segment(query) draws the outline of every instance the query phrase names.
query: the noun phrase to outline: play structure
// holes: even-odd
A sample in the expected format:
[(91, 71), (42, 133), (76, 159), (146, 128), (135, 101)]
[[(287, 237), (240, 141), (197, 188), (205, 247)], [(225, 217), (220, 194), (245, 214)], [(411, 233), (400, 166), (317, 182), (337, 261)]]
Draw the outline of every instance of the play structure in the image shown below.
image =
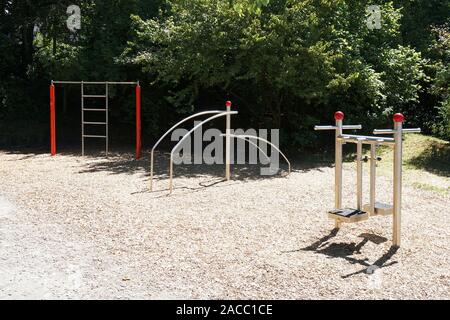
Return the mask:
[[(56, 113), (55, 86), (56, 84), (67, 85), (81, 85), (81, 134), (82, 154), (84, 157), (85, 151), (85, 138), (94, 138), (105, 139), (105, 152), (108, 156), (109, 148), (109, 87), (112, 85), (136, 85), (136, 159), (141, 158), (141, 88), (139, 82), (96, 82), (74, 81), (53, 81), (52, 79), (50, 87), (50, 135), (51, 155), (53, 156), (57, 154), (56, 141)], [(90, 125), (95, 126), (105, 126), (105, 135), (94, 135), (85, 133), (85, 127)], [(85, 86), (90, 86), (95, 85), (104, 86), (104, 93), (94, 95), (92, 94), (85, 94)], [(88, 115), (90, 113), (104, 113), (105, 115), (104, 121), (87, 121)], [(98, 108), (89, 107), (89, 104), (85, 102), (93, 99), (104, 99), (104, 107)]]
[[(402, 182), (402, 139), (403, 133), (421, 133), (421, 128), (405, 129), (403, 127), (404, 116), (399, 113), (395, 114), (393, 118), (394, 122), (394, 129), (377, 129), (372, 132), (376, 135), (381, 135), (392, 134), (394, 138), (375, 136), (352, 135), (343, 133), (343, 130), (356, 129), (361, 129), (361, 125), (343, 125), (344, 113), (339, 111), (335, 113), (335, 126), (315, 126), (315, 130), (335, 130), (335, 208), (328, 212), (328, 216), (335, 220), (335, 227), (340, 229), (341, 223), (349, 223), (362, 221), (367, 219), (372, 216), (381, 215), (393, 215), (393, 245), (399, 247), (401, 242), (401, 204)], [(375, 201), (376, 191), (375, 192), (376, 180), (376, 162), (382, 160), (376, 156), (377, 146), (386, 145), (394, 148), (393, 172), (393, 205), (383, 204)], [(356, 164), (357, 170), (357, 202), (356, 209), (348, 208), (342, 208), (342, 145), (348, 142), (357, 144), (357, 150)], [(368, 204), (363, 205), (362, 185), (363, 171), (363, 162), (370, 161), (370, 200)], [(363, 144), (367, 144), (371, 146), (370, 157), (362, 157), (362, 148)]]
[(260, 137), (251, 135), (238, 135), (232, 134), (231, 127), (231, 116), (239, 113), (231, 110), (232, 104), (230, 101), (226, 101), (226, 111), (214, 110), (200, 112), (185, 118), (177, 123), (162, 135), (160, 139), (156, 142), (151, 151), (150, 180), (150, 191), (153, 191), (154, 161), (154, 153), (157, 147), (163, 140), (166, 137), (174, 130), (187, 121), (206, 115), (212, 115), (196, 125), (183, 136), (172, 149), (170, 153), (169, 174), (169, 192), (173, 193), (173, 159), (175, 153), (186, 139), (194, 132), (205, 124), (217, 118), (226, 117), (226, 129), (225, 134), (221, 134), (220, 136), (225, 138), (225, 180), (229, 181), (231, 177), (231, 139), (240, 139), (246, 141), (259, 149), (266, 158), (269, 158), (265, 152), (256, 144), (252, 140), (256, 140), (261, 141), (270, 145), (281, 154), (288, 164), (288, 175), (291, 171), (291, 164), (285, 155), (281, 152), (279, 148), (272, 143)]

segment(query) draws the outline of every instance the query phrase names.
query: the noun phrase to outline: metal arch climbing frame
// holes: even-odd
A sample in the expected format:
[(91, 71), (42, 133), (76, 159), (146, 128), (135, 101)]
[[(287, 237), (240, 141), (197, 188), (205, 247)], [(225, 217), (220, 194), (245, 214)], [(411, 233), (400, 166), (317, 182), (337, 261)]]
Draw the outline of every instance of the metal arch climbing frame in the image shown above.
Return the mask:
[[(206, 119), (195, 126), (187, 133), (183, 136), (180, 140), (173, 148), (170, 154), (170, 163), (169, 176), (170, 174), (169, 187), (170, 193), (172, 193), (173, 189), (173, 157), (174, 153), (179, 146), (196, 130), (202, 126), (206, 123), (220, 117), (227, 116), (227, 117), (233, 115), (238, 114), (238, 112), (236, 111), (225, 111), (218, 114), (217, 114)], [(231, 135), (228, 126), (227, 128), (227, 134), (224, 136)], [(226, 167), (230, 163), (229, 159), (226, 159)], [(228, 158), (230, 154), (227, 151), (227, 155), (226, 157)], [(227, 172), (229, 172), (228, 170), (227, 168)]]
[[(141, 155), (141, 89), (139, 81), (133, 82), (120, 82), (108, 81), (104, 82), (92, 81), (53, 81), (52, 79), (50, 87), (50, 137), (51, 155), (55, 156), (57, 152), (56, 149), (56, 111), (55, 88), (55, 84), (76, 84), (81, 85), (81, 130), (82, 154), (84, 157), (84, 138), (100, 138), (105, 139), (105, 150), (107, 156), (109, 149), (109, 107), (108, 103), (109, 97), (109, 85), (136, 85), (136, 159), (140, 159)], [(100, 109), (90, 108), (84, 108), (84, 98), (105, 98), (105, 107)], [(84, 85), (105, 85), (105, 94), (99, 95), (84, 95)], [(86, 111), (97, 112), (105, 112), (105, 121), (100, 122), (84, 121), (84, 114)], [(86, 135), (84, 131), (85, 125), (105, 125), (105, 135)]]
[[(240, 135), (230, 134), (230, 137), (243, 140), (253, 144), (254, 145), (261, 151), (263, 152), (266, 157), (270, 159), (264, 151), (258, 146), (249, 140), (250, 139), (256, 139), (260, 141), (262, 141), (270, 145), (276, 149), (283, 157), (287, 163), (288, 165), (288, 174), (292, 173), (291, 172), (291, 164), (287, 157), (285, 155), (276, 145), (265, 139), (260, 137), (249, 135)], [(223, 134), (222, 134), (221, 136), (227, 136)]]
[(223, 111), (216, 110), (213, 110), (209, 111), (205, 111), (197, 113), (186, 118), (185, 118), (174, 125), (162, 135), (160, 139), (155, 143), (151, 150), (151, 154), (150, 179), (150, 191), (154, 190), (153, 189), (153, 185), (154, 165), (154, 152), (156, 148), (163, 140), (167, 135), (179, 126), (184, 123), (190, 120), (204, 115), (211, 114), (219, 114), (225, 112)]

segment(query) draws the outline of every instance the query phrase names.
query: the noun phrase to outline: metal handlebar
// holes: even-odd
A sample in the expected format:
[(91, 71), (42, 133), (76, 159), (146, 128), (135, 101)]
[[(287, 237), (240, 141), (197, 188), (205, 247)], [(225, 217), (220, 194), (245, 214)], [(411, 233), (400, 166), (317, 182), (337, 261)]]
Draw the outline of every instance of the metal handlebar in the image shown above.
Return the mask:
[(368, 140), (375, 141), (379, 142), (384, 141), (394, 142), (394, 138), (382, 137), (367, 136), (359, 135), (344, 134), (338, 137), (339, 138), (347, 139), (362, 140)]
[[(333, 126), (327, 125), (329, 126), (316, 126), (315, 125), (314, 130), (318, 131), (325, 130), (335, 130), (339, 128), (337, 126)], [(343, 125), (342, 128), (344, 130), (353, 130), (362, 129), (362, 125)]]
[[(373, 134), (377, 135), (378, 134), (395, 134), (396, 132), (396, 130), (390, 129), (375, 129), (373, 132)], [(421, 128), (405, 128), (407, 129), (402, 129), (402, 133), (421, 133)]]

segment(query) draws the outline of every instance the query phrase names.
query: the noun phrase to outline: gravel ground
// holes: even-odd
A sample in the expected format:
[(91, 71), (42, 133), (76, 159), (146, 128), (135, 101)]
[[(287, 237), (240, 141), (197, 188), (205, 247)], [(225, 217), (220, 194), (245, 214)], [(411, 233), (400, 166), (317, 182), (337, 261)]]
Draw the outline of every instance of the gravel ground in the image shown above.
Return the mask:
[[(450, 299), (450, 193), (417, 188), (410, 182), (427, 183), (448, 191), (449, 178), (419, 171), (406, 171), (403, 192), (403, 212), (402, 247), (397, 250), (391, 248), (391, 217), (374, 217), (358, 224), (346, 224), (337, 232), (325, 213), (333, 204), (333, 167), (294, 165), (294, 172), (288, 177), (259, 178), (253, 169), (242, 166), (233, 168), (234, 181), (221, 182), (222, 167), (199, 166), (175, 167), (175, 192), (167, 197), (167, 159), (160, 154), (156, 168), (158, 174), (154, 193), (148, 192), (148, 157), (136, 162), (129, 153), (116, 154), (107, 160), (100, 158), (83, 158), (76, 154), (59, 155), (53, 158), (45, 154), (0, 152), (0, 298), (65, 299), (84, 298), (101, 299), (337, 299)], [(344, 196), (347, 205), (353, 206), (355, 173), (351, 164), (344, 164)], [(378, 177), (378, 199), (390, 202), (392, 186), (389, 175)]]

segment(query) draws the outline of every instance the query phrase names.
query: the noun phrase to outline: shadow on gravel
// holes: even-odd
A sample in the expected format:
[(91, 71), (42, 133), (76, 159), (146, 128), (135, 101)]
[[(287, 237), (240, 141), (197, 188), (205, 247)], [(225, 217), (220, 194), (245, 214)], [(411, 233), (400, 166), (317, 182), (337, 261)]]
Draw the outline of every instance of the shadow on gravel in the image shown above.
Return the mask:
[[(80, 174), (86, 174), (96, 172), (107, 172), (113, 174), (129, 174), (142, 173), (146, 178), (150, 178), (150, 155), (149, 151), (143, 152), (142, 159), (136, 160), (134, 150), (130, 149), (120, 149), (116, 148), (106, 156), (105, 152), (96, 152), (90, 151), (82, 158), (79, 148), (59, 148), (57, 156), (51, 160), (58, 161), (58, 156), (64, 156), (73, 157), (82, 165), (78, 172)], [(224, 177), (225, 165), (209, 165), (203, 164), (197, 165), (193, 164), (189, 165), (181, 164), (183, 165), (174, 165), (174, 178), (186, 178), (205, 177), (206, 181), (199, 182), (198, 187), (192, 188), (183, 188), (194, 191), (217, 185), (223, 181), (216, 181)], [(280, 156), (280, 171), (275, 175), (269, 176), (261, 175), (261, 169), (269, 167), (266, 165), (232, 165), (232, 180), (237, 181), (243, 181), (275, 179), (283, 179), (287, 174), (288, 166)], [(323, 167), (330, 167), (334, 165), (330, 160), (312, 155), (305, 155), (304, 159), (293, 161), (291, 158), (292, 172), (305, 172), (311, 170), (317, 170), (321, 171)], [(169, 177), (169, 154), (164, 152), (155, 152), (154, 175), (153, 179), (155, 183), (168, 181)], [(51, 157), (47, 149), (25, 149), (23, 150), (17, 150), (3, 151), (9, 154), (23, 156), (10, 161), (29, 160), (36, 156), (48, 155), (50, 161)], [(207, 181), (207, 179), (213, 177), (213, 183)], [(144, 190), (137, 193), (149, 192)]]
[[(108, 157), (104, 151), (87, 150), (85, 156), (81, 156), (81, 151), (79, 147), (59, 147), (56, 159), (60, 156), (67, 156), (76, 158), (80, 161), (85, 161), (84, 168), (78, 172), (83, 173), (106, 171), (115, 174), (133, 174), (138, 171), (144, 171), (146, 176), (150, 176), (150, 154), (149, 150), (143, 151), (141, 159), (135, 160), (135, 151), (129, 148), (117, 147), (111, 148)], [(334, 153), (327, 150), (322, 153), (300, 153), (296, 159), (288, 157), (292, 165), (291, 172), (306, 172), (312, 170), (322, 171), (322, 168), (327, 168), (334, 167)], [(270, 176), (261, 176), (260, 168), (267, 168), (269, 165), (236, 164), (232, 166), (233, 179), (238, 180), (255, 180), (279, 178), (287, 174), (288, 166), (284, 159), (280, 155), (280, 170), (276, 175)], [(193, 164), (189, 165), (174, 165), (174, 177), (193, 177), (206, 175), (219, 177), (223, 177), (224, 173), (224, 165), (208, 165), (204, 164), (196, 165)], [(47, 155), (51, 158), (48, 148), (24, 148), (15, 149), (6, 149), (0, 150), (7, 154), (23, 156), (10, 161), (28, 160), (38, 156)], [(155, 180), (168, 178), (169, 164), (169, 153), (160, 151), (155, 151), (154, 178)], [(345, 152), (343, 162), (352, 162), (354, 159), (354, 153)]]
[[(235, 184), (233, 183), (228, 183), (225, 185), (218, 185), (221, 183), (226, 182), (225, 178), (212, 183), (208, 182), (206, 184), (202, 182), (198, 184), (200, 186), (198, 187), (185, 187), (187, 186), (180, 187), (176, 187), (176, 185), (173, 189), (175, 193), (176, 190), (184, 190), (188, 191), (180, 194), (174, 193), (170, 194), (170, 189), (168, 188), (153, 191), (152, 193), (157, 194), (162, 194), (160, 195), (155, 197), (156, 199), (180, 196), (185, 196), (188, 194), (192, 194), (200, 191), (206, 188), (213, 187), (217, 188), (230, 187), (228, 186)], [(147, 188), (146, 190), (133, 193), (132, 194), (146, 193), (151, 192)]]
[(27, 148), (15, 149), (11, 149), (7, 148), (9, 149), (0, 149), (3, 152), (10, 155), (17, 155), (22, 156), (18, 159), (10, 160), (13, 161), (27, 160), (40, 155), (48, 154), (50, 155), (47, 149), (41, 148)]
[(311, 251), (319, 254), (323, 254), (331, 258), (338, 258), (343, 259), (353, 264), (358, 264), (363, 266), (364, 268), (356, 272), (341, 276), (343, 278), (348, 278), (357, 274), (366, 273), (369, 267), (374, 266), (381, 268), (393, 265), (399, 262), (393, 261), (389, 262), (398, 250), (398, 247), (393, 246), (385, 253), (373, 263), (369, 263), (368, 258), (361, 259), (355, 258), (352, 256), (359, 253), (365, 244), (372, 242), (376, 244), (380, 244), (388, 241), (388, 239), (374, 234), (364, 233), (359, 236), (362, 240), (358, 243), (327, 243), (331, 240), (338, 234), (339, 229), (333, 229), (331, 232), (307, 247), (295, 250), (283, 252), (284, 253), (289, 253), (303, 251)]
[[(89, 156), (88, 160), (99, 160), (97, 161), (87, 161), (80, 173), (85, 173), (103, 171), (107, 171), (116, 174), (132, 174), (138, 171), (144, 171), (146, 176), (150, 177), (150, 157), (147, 152), (140, 160), (135, 160), (133, 153), (111, 153), (108, 158)], [(190, 165), (183, 164), (181, 165), (174, 165), (174, 178), (179, 177), (192, 177), (211, 176), (219, 178), (224, 176), (225, 165), (188, 164)], [(283, 178), (287, 173), (287, 165), (280, 160), (280, 170), (277, 175), (269, 176), (265, 176), (261, 175), (260, 169), (269, 165), (232, 165), (232, 175), (233, 180), (254, 180)], [(154, 162), (154, 181), (169, 179), (169, 153), (156, 152)], [(295, 172), (312, 170), (329, 165), (322, 163), (315, 163), (308, 161), (292, 162), (292, 171)]]

